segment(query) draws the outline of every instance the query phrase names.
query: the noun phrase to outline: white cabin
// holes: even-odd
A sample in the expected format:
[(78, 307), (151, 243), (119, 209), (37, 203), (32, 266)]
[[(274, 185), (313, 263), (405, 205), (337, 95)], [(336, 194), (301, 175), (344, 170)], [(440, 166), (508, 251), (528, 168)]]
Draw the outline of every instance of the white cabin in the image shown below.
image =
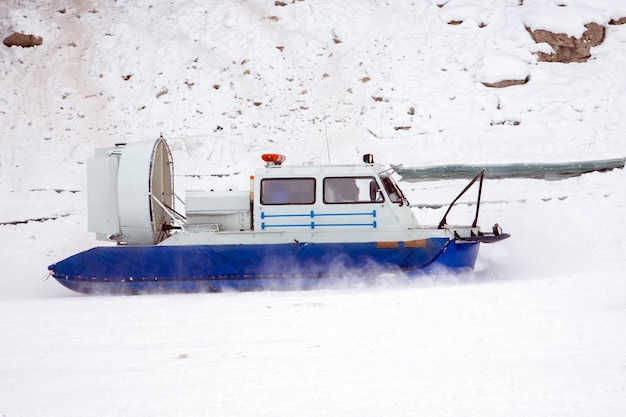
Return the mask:
[[(89, 175), (89, 231), (96, 232), (99, 239), (134, 245), (157, 245), (247, 244), (289, 242), (346, 242), (420, 239), (423, 233), (406, 198), (391, 176), (393, 171), (373, 162), (372, 155), (365, 155), (363, 163), (346, 165), (289, 166), (283, 164), (285, 156), (274, 154), (264, 154), (265, 166), (259, 167), (251, 178), (249, 191), (195, 191), (186, 193), (184, 216), (174, 211), (174, 194), (172, 178), (172, 158), (166, 143), (162, 138), (96, 151), (96, 157), (88, 161)], [(450, 236), (450, 231), (439, 230), (441, 237)], [(433, 228), (428, 228), (429, 236), (433, 237)]]

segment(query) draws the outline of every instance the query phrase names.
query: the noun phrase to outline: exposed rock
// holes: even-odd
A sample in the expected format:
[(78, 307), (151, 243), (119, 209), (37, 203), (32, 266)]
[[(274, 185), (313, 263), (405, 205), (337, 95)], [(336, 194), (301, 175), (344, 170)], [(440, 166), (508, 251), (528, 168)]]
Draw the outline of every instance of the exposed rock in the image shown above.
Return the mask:
[(530, 76), (528, 76), (524, 79), (518, 80), (504, 80), (493, 83), (485, 82), (481, 83), (487, 87), (498, 88), (503, 88), (515, 85), (521, 85), (526, 84), (530, 80)]
[(605, 36), (605, 30), (604, 26), (594, 23), (589, 23), (585, 25), (587, 29), (580, 38), (573, 37), (560, 33), (556, 34), (549, 31), (540, 29), (534, 31), (529, 28), (526, 28), (535, 42), (540, 43), (544, 42), (549, 44), (555, 52), (550, 54), (542, 52), (537, 53), (540, 61), (549, 62), (561, 62), (565, 63), (576, 62), (586, 62), (590, 56), (590, 49), (602, 43)]
[(32, 47), (40, 45), (43, 43), (43, 39), (40, 37), (15, 32), (6, 38), (5, 38), (3, 42), (7, 47), (18, 46), (26, 48), (27, 47)]
[(477, 61), (477, 71), (475, 75), (475, 79), (487, 87), (496, 88), (502, 88), (517, 85), (522, 85), (528, 83), (530, 79), (530, 70), (527, 62), (516, 55), (500, 51), (486, 50), (481, 58)]
[(619, 19), (611, 19), (609, 22), (610, 25), (619, 25), (626, 24), (626, 17), (623, 17)]
[(160, 97), (169, 93), (169, 92), (168, 88), (164, 87), (157, 93), (156, 94), (156, 98), (160, 98)]

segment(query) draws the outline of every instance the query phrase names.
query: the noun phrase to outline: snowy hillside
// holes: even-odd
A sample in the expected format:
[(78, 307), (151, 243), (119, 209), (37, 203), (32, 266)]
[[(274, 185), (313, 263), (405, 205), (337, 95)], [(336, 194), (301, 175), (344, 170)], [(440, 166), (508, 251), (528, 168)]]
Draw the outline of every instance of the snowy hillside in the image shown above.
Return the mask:
[[(626, 405), (626, 288), (625, 284), (626, 174), (623, 169), (558, 181), (506, 180), (486, 181), (481, 225), (499, 223), (514, 237), (499, 245), (483, 246), (475, 275), (432, 277), (418, 283), (393, 282), (379, 287), (303, 292), (130, 297), (77, 297), (46, 276), (47, 265), (98, 244), (86, 228), (86, 162), (96, 148), (164, 135), (173, 150), (176, 190), (245, 188), (262, 152), (282, 152), (292, 164), (359, 162), (363, 153), (374, 153), (378, 162), (416, 166), (461, 163), (564, 162), (626, 157), (626, 24), (614, 24), (626, 16), (624, 0), (546, 0), (284, 1), (60, 1), (11, 0), (0, 3), (0, 37), (16, 32), (42, 37), (43, 44), (30, 48), (0, 46), (0, 334), (0, 414), (8, 416), (128, 415), (558, 415), (621, 416)], [(534, 42), (528, 29), (545, 29), (580, 37), (589, 22), (605, 27), (605, 38), (585, 63), (540, 63), (536, 52), (550, 52), (550, 46)], [(465, 184), (464, 180), (401, 184), (412, 203), (447, 204)], [(415, 209), (423, 223), (437, 223), (444, 209)], [(483, 85), (513, 78), (528, 82), (502, 89)]]

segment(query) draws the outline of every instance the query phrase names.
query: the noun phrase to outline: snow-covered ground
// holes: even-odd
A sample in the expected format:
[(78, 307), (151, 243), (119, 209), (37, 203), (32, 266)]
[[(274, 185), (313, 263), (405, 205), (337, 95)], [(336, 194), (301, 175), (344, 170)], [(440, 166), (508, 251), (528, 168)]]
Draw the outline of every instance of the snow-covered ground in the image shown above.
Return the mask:
[[(609, 20), (626, 16), (623, 0), (484, 0), (416, 1), (297, 1), (280, 6), (271, 1), (179, 2), (139, 0), (128, 2), (14, 0), (0, 4), (0, 37), (18, 31), (43, 37), (43, 45), (28, 49), (0, 47), (0, 344), (0, 416), (408, 415), (622, 416), (626, 407), (626, 243), (626, 174), (623, 169), (557, 181), (515, 179), (486, 181), (480, 224), (500, 223), (514, 237), (497, 245), (483, 245), (475, 273), (461, 276), (435, 276), (408, 283), (396, 276), (375, 286), (304, 291), (121, 297), (89, 297), (71, 293), (52, 280), (45, 280), (48, 265), (99, 243), (86, 230), (86, 161), (96, 148), (164, 135), (173, 149), (177, 190), (244, 188), (263, 151), (286, 153), (289, 163), (358, 162), (362, 153), (373, 152), (378, 162), (415, 166), (451, 163), (561, 162), (626, 157), (626, 25), (608, 25)], [(607, 25), (606, 38), (585, 64), (537, 63), (534, 52), (545, 46), (535, 45), (523, 25), (558, 28), (574, 35), (587, 20)], [(463, 181), (401, 183), (412, 203), (448, 203), (464, 185)], [(522, 74), (530, 77), (528, 84), (495, 90), (479, 83)], [(423, 223), (437, 223), (445, 209), (415, 209)]]

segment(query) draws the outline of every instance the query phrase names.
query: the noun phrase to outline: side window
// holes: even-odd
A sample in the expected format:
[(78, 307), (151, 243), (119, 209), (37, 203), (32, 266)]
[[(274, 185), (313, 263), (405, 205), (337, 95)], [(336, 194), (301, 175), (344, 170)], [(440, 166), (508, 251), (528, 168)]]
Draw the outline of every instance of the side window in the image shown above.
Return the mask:
[(378, 185), (374, 177), (326, 177), (323, 183), (323, 190), (324, 194), (323, 199), (324, 203), (331, 204), (354, 203), (362, 203), (383, 202), (382, 196), (378, 191)]
[(313, 204), (315, 201), (315, 178), (282, 178), (280, 179), (263, 179), (260, 184), (261, 190), (260, 202), (264, 205), (277, 205), (300, 204)]

